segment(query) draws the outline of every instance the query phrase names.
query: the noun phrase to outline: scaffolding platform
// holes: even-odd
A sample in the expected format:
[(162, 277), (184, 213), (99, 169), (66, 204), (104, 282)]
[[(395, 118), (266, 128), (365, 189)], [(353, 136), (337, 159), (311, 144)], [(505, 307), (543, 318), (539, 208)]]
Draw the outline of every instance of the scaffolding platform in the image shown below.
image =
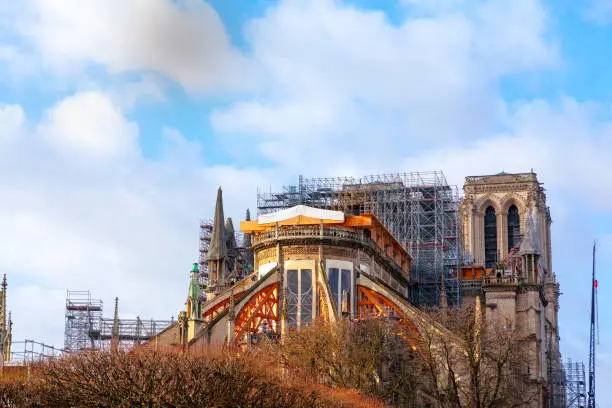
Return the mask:
[(341, 211), (348, 215), (358, 215), (372, 212), (404, 246), (412, 257), (411, 278), (415, 284), (410, 301), (421, 306), (434, 306), (439, 304), (443, 281), (448, 305), (458, 305), (460, 301), (459, 272), (463, 260), (460, 229), (458, 218), (459, 195), (457, 186), (449, 185), (442, 171), (370, 175), (358, 178), (352, 177), (308, 178), (300, 176), (297, 185), (283, 187), (280, 192), (257, 192), (258, 215), (270, 213), (298, 205), (305, 205), (318, 208)]
[(587, 405), (587, 401), (586, 380), (584, 363), (582, 362), (569, 360), (564, 364), (565, 382), (565, 388), (566, 408), (585, 408)]
[[(73, 352), (88, 349), (110, 350), (114, 318), (103, 318), (103, 305), (102, 300), (92, 298), (90, 291), (67, 291), (65, 321), (64, 352)], [(118, 319), (119, 336), (119, 349), (128, 350), (149, 339), (174, 323), (173, 319), (165, 320), (141, 319), (137, 317), (136, 319)]]

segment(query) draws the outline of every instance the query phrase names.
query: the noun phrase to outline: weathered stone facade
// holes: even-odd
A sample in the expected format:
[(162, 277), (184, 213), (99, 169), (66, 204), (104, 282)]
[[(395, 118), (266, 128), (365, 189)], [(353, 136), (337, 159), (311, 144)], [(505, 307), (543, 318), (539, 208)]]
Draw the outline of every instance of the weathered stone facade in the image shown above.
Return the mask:
[[(559, 304), (559, 287), (552, 269), (550, 229), (551, 219), (545, 193), (535, 173), (511, 174), (501, 173), (496, 175), (467, 177), (464, 186), (465, 197), (460, 206), (460, 220), (463, 231), (463, 238), (469, 265), (483, 266), (483, 274), (477, 279), (464, 278), (462, 282), (463, 305), (472, 304), (476, 295), (482, 295), (486, 320), (502, 319), (518, 329), (530, 362), (527, 374), (540, 396), (536, 407), (557, 406), (551, 395), (558, 393), (561, 359), (559, 348), (558, 312)], [(518, 235), (508, 226), (512, 223), (521, 230)], [(513, 220), (508, 214), (514, 211)]]

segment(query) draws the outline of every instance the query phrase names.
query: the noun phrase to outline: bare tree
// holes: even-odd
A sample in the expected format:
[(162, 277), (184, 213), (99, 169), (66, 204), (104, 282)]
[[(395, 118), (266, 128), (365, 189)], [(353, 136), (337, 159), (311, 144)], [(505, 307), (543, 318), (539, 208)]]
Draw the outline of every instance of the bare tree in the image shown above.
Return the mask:
[(428, 372), (429, 386), (437, 406), (442, 407), (473, 408), (522, 407), (530, 406), (537, 398), (537, 389), (531, 384), (527, 374), (528, 354), (521, 348), (521, 338), (518, 331), (505, 319), (484, 322), (481, 312), (471, 306), (460, 310), (448, 310), (429, 313), (432, 318), (451, 332), (440, 330), (434, 326), (424, 331), (422, 349)]
[(342, 321), (336, 324), (316, 323), (312, 326), (290, 331), (282, 345), (272, 345), (272, 353), (278, 353), (282, 364), (291, 375), (316, 378), (321, 382), (334, 387), (355, 389), (367, 394), (376, 396), (395, 406), (422, 407), (421, 396), (426, 393), (421, 392), (423, 387), (422, 376), (424, 369), (424, 362), (405, 340), (400, 326), (392, 320), (384, 319), (373, 319), (354, 322)]

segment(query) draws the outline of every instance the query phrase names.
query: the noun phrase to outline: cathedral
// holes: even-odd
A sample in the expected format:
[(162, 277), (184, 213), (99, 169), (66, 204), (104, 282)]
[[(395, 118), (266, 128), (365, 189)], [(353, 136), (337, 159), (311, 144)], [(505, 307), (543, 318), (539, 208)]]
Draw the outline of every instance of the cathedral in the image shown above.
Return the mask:
[[(375, 317), (391, 317), (400, 321), (410, 334), (407, 339), (415, 351), (419, 346), (419, 334), (435, 325), (417, 303), (413, 303), (411, 294), (421, 283), (407, 247), (392, 231), (398, 228), (384, 221), (389, 217), (364, 210), (368, 205), (354, 206), (364, 188), (352, 185), (342, 191), (350, 193), (351, 207), (361, 209), (358, 214), (322, 206), (295, 204), (239, 223), (245, 238), (238, 244), (232, 220), (224, 217), (222, 191), (218, 191), (211, 240), (207, 255), (207, 279), (203, 283), (198, 264), (194, 264), (184, 310), (176, 323), (155, 337), (147, 346), (170, 345), (186, 351), (200, 350), (213, 344), (243, 346), (256, 343), (261, 337), (282, 338), (288, 327), (306, 325), (317, 319), (333, 322), (339, 319), (361, 319)], [(456, 202), (455, 216), (461, 251), (460, 261), (435, 280), (440, 285), (439, 308), (474, 306), (482, 312), (482, 322), (503, 322), (509, 330), (516, 330), (527, 360), (526, 377), (537, 400), (533, 407), (562, 406), (563, 392), (558, 320), (560, 288), (552, 268), (550, 227), (552, 223), (544, 189), (534, 173), (523, 173), (465, 177), (463, 198)], [(418, 197), (433, 209), (430, 198), (438, 192), (422, 186), (403, 195), (385, 194), (397, 208), (406, 208), (405, 197)], [(446, 288), (449, 280), (456, 280), (461, 302), (447, 302)], [(374, 189), (406, 189), (402, 184), (371, 184)]]

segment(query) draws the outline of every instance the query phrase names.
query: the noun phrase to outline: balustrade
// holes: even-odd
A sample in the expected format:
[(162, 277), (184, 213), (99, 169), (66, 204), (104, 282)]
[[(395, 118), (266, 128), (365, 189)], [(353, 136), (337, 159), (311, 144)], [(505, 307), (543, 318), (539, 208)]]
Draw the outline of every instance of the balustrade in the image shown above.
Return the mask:
[(252, 237), (252, 247), (280, 240), (302, 239), (306, 238), (317, 239), (336, 239), (355, 242), (370, 248), (374, 251), (381, 257), (396, 265), (401, 269), (401, 267), (390, 257), (372, 240), (364, 235), (360, 232), (350, 229), (333, 227), (307, 226), (299, 226), (295, 227), (283, 227), (263, 232)]
[[(362, 235), (352, 230), (337, 228), (304, 227), (285, 227), (274, 230), (266, 231), (252, 237), (253, 246), (264, 243), (270, 240), (300, 238), (310, 237), (315, 238), (336, 238), (362, 242), (366, 240)], [(368, 238), (367, 241), (371, 242)]]

